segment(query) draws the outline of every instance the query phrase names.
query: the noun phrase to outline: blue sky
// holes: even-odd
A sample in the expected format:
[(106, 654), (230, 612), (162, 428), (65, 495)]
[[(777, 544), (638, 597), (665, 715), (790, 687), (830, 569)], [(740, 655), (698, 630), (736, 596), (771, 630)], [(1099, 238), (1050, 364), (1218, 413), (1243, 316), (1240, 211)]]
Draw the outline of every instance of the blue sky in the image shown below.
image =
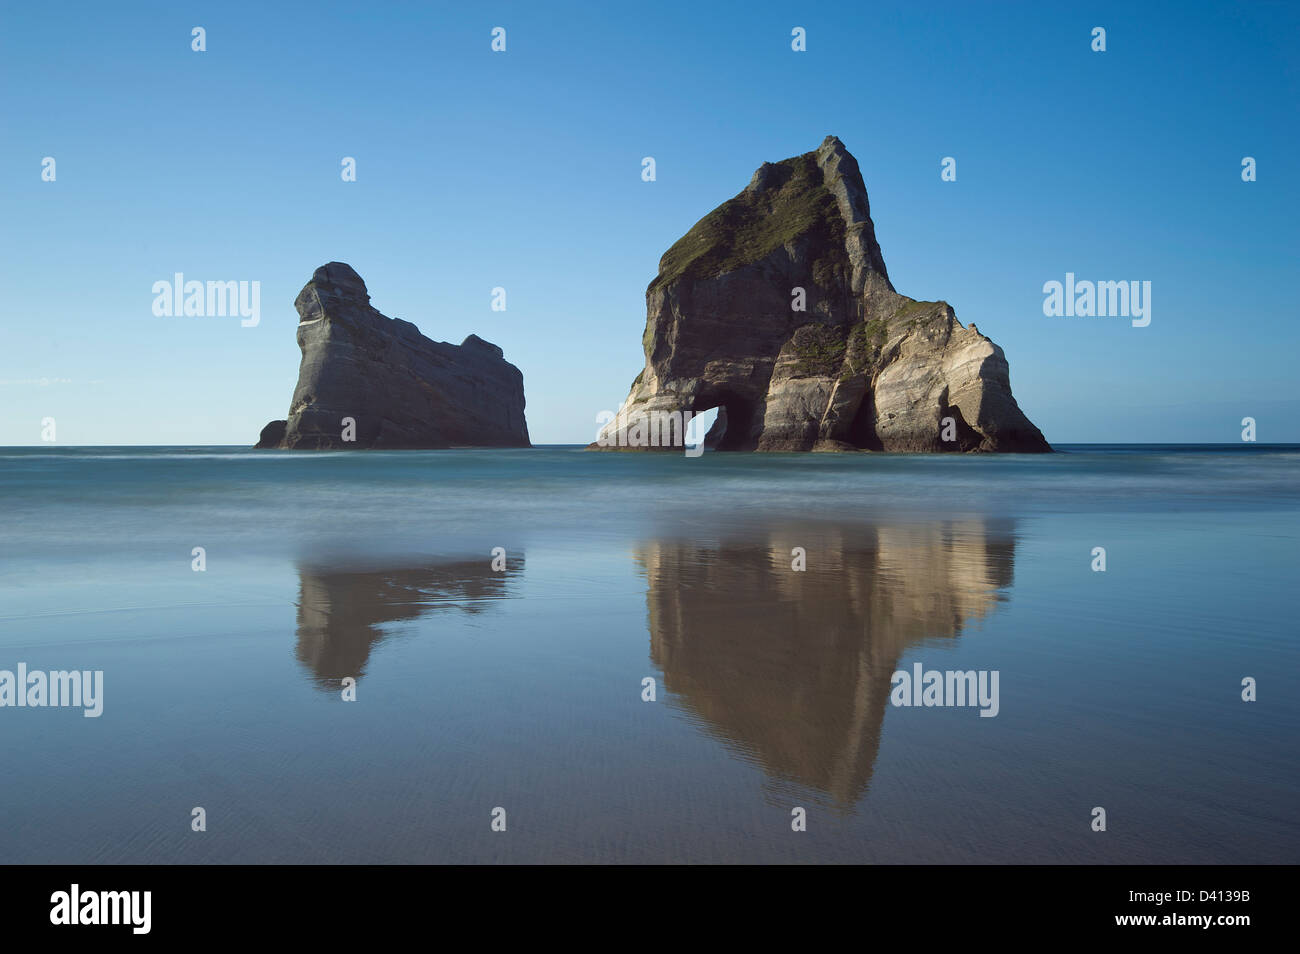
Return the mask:
[[(380, 311), (414, 321), (428, 337), (458, 342), (471, 331), (498, 344), (523, 372), (534, 443), (588, 442), (597, 412), (618, 407), (643, 362), (644, 293), (663, 252), (701, 216), (743, 188), (758, 165), (808, 151), (835, 133), (860, 160), (889, 274), (900, 293), (945, 301), (1005, 349), (1018, 402), (1051, 441), (1238, 441), (1242, 416), (1257, 417), (1260, 441), (1300, 441), (1294, 367), (1300, 338), (1294, 286), (1297, 256), (1297, 4), (822, 3), (506, 4), (82, 3), (6, 5), (0, 20), (0, 240), (6, 290), (0, 305), (0, 444), (40, 444), (41, 418), (55, 417), (59, 444), (251, 444), (266, 421), (285, 416), (298, 369), (293, 298), (319, 264), (340, 259), (361, 272)], [(1151, 281), (1153, 322), (1044, 317), (1042, 285), (1070, 271), (1082, 279)], [(155, 317), (151, 285), (180, 271), (189, 279), (261, 281), (261, 324), (244, 329), (237, 318)], [(1257, 158), (1258, 181), (1241, 181), (1241, 157)], [(507, 52), (490, 51), (492, 27), (507, 28)], [(957, 158), (957, 182), (940, 181), (942, 157)], [(1107, 28), (1107, 52), (1090, 50), (1092, 27)], [(340, 180), (342, 157), (356, 157), (357, 182)], [(792, 27), (807, 29), (807, 52), (790, 50)], [(492, 287), (507, 288), (507, 311), (490, 310)], [(641, 181), (641, 157), (656, 158), (657, 181)], [(207, 52), (191, 51), (192, 27), (206, 29)], [(57, 180), (41, 181), (43, 157), (56, 158)]]

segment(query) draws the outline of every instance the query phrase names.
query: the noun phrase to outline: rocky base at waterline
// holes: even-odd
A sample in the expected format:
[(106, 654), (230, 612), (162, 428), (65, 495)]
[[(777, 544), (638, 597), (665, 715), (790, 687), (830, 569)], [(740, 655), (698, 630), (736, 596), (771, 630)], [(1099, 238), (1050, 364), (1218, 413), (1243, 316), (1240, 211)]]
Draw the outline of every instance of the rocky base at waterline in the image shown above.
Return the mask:
[(593, 449), (636, 449), (645, 445), (646, 423), (670, 414), (720, 409), (704, 445), (713, 449), (775, 451), (871, 450), (901, 452), (979, 451), (1048, 452), (1051, 446), (1019, 408), (1010, 390), (1008, 365), (1002, 350), (972, 324), (963, 327), (946, 301), (920, 302), (897, 293), (890, 282), (870, 215), (868, 197), (856, 160), (836, 137), (828, 137), (816, 151), (758, 168), (747, 189), (703, 218), (660, 259), (659, 273), (647, 290), (647, 320), (642, 342), (647, 361), (615, 419), (604, 426)]
[(387, 317), (371, 306), (366, 284), (349, 265), (333, 261), (317, 269), (294, 303), (300, 318), (296, 337), (303, 356), (287, 420), (270, 421), (262, 431), (256, 448), (309, 449), (433, 449), (455, 447), (529, 447), (522, 373), (504, 358), (502, 349), (472, 334), (459, 345), (429, 340), (409, 321)]

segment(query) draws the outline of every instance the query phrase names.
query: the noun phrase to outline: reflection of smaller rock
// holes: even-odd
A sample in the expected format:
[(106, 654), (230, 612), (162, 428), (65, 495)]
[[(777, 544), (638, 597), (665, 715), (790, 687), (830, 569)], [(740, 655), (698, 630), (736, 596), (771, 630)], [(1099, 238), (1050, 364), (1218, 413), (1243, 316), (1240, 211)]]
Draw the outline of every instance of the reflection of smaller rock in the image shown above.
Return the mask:
[(491, 571), (486, 561), (464, 561), (428, 567), (372, 571), (345, 571), (299, 567), (300, 589), (297, 618), (297, 657), (323, 689), (337, 689), (341, 678), (363, 676), (372, 647), (385, 637), (384, 624), (414, 619), (429, 613), (456, 610), (472, 614), (480, 613), (493, 601), (509, 597), (509, 589), (523, 571), (522, 553), (505, 571)]

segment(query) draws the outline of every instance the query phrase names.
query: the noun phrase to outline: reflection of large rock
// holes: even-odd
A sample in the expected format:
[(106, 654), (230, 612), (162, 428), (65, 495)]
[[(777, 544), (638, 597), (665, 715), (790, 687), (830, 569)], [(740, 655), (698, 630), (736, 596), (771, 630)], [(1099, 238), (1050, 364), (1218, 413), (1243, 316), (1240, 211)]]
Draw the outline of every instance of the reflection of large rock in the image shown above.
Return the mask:
[[(857, 163), (838, 139), (829, 136), (816, 151), (759, 168), (745, 190), (706, 216), (665, 253), (646, 294), (645, 363), (617, 417), (603, 429), (599, 443), (618, 446), (634, 444), (638, 413), (720, 410), (705, 445), (731, 450), (1050, 451), (1047, 441), (1021, 411), (1011, 393), (1007, 361), (1001, 349), (971, 325), (964, 327), (946, 302), (920, 302), (896, 293), (889, 279), (872, 222), (866, 190)], [(806, 310), (794, 310), (798, 288), (804, 291)], [(951, 434), (945, 434), (944, 418), (952, 418)]]
[(508, 597), (508, 588), (523, 571), (522, 553), (514, 557), (506, 571), (492, 571), (486, 560), (463, 561), (424, 567), (389, 570), (342, 571), (299, 566), (300, 590), (297, 618), (297, 656), (322, 689), (336, 689), (342, 677), (360, 678), (364, 673), (372, 647), (384, 637), (384, 624), (415, 619), (430, 612), (444, 612), (454, 609), (473, 614), (481, 612), (492, 601)]
[[(868, 787), (890, 691), (890, 679), (904, 651), (928, 638), (955, 638), (967, 623), (984, 617), (1002, 600), (1013, 575), (1014, 537), (1010, 527), (992, 528), (980, 522), (954, 522), (931, 525), (834, 532), (826, 540), (811, 541), (807, 532), (787, 538), (775, 531), (759, 543), (734, 543), (713, 547), (655, 542), (641, 547), (637, 555), (647, 578), (652, 661), (662, 668), (664, 684), (703, 724), (773, 776), (821, 790), (843, 805), (852, 805)], [(807, 547), (807, 571), (793, 572), (790, 553), (795, 546)]]
[[(459, 346), (425, 338), (411, 322), (387, 317), (372, 307), (365, 283), (350, 266), (334, 261), (317, 269), (294, 303), (300, 317), (296, 338), (303, 355), (287, 421), (273, 421), (262, 430), (257, 448), (441, 448), (461, 446), (526, 447), (530, 445), (524, 414), (523, 380), (519, 369), (504, 360), (502, 349), (472, 334)], [(344, 417), (355, 420), (355, 441), (344, 440)]]

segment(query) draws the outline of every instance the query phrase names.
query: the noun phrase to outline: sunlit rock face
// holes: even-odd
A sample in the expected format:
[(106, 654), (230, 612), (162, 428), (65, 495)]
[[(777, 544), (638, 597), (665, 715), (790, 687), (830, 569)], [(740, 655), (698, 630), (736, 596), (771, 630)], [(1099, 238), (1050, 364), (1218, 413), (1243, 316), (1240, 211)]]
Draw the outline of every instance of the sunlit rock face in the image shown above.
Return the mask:
[(829, 136), (816, 151), (758, 168), (747, 188), (696, 223), (661, 259), (659, 273), (647, 290), (647, 318), (643, 341), (646, 361), (617, 417), (605, 426), (594, 448), (638, 447), (628, 434), (639, 416), (720, 409), (705, 446), (726, 450), (804, 451), (820, 450), (1045, 452), (1052, 449), (1012, 397), (1007, 361), (1001, 349), (972, 325), (963, 326), (948, 303), (917, 301), (896, 293), (886, 270), (858, 163), (837, 138)]

